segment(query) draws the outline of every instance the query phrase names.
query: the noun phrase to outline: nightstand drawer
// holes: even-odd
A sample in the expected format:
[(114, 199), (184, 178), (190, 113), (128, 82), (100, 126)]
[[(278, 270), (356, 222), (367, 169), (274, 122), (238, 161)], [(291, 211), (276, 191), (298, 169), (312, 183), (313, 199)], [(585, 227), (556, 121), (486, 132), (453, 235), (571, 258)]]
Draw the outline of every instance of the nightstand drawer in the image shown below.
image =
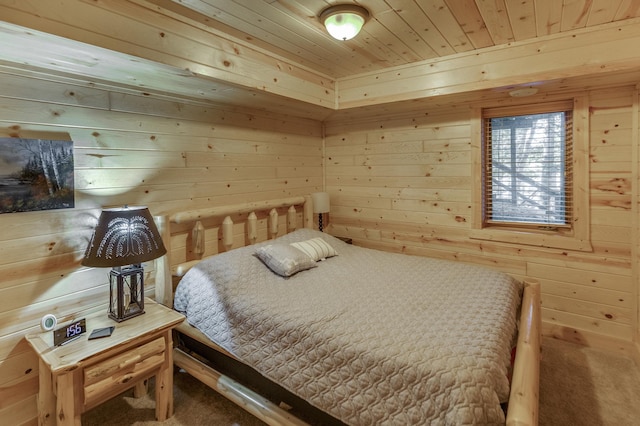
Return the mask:
[(160, 337), (150, 342), (126, 351), (96, 364), (84, 368), (84, 385), (85, 407), (91, 407), (107, 398), (117, 395), (132, 385), (129, 384), (151, 374), (154, 370), (159, 368), (165, 361), (165, 353), (166, 347), (164, 338)]

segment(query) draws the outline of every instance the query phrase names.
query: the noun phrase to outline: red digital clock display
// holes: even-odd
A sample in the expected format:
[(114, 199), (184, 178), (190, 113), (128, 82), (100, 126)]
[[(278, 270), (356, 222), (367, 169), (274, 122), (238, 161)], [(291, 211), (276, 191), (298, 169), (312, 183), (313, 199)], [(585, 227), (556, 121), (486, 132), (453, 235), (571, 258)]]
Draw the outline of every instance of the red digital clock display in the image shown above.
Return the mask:
[(54, 330), (54, 345), (57, 346), (63, 345), (79, 337), (86, 332), (86, 322), (84, 318), (83, 319), (77, 320), (58, 329)]

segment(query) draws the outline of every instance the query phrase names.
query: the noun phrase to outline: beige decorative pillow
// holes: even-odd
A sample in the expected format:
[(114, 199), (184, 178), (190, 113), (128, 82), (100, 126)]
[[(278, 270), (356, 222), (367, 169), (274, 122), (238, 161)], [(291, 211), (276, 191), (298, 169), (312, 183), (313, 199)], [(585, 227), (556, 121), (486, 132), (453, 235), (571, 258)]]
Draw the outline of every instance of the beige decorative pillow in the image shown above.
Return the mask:
[(302, 251), (303, 252), (315, 261), (323, 260), (329, 257), (335, 256), (338, 254), (332, 246), (320, 237), (316, 237), (302, 242), (291, 243), (292, 246)]
[(275, 273), (284, 277), (288, 277), (293, 275), (298, 272), (308, 269), (316, 267), (315, 261), (302, 251), (290, 245), (284, 244), (271, 244), (257, 248), (255, 253), (261, 261), (271, 269)]

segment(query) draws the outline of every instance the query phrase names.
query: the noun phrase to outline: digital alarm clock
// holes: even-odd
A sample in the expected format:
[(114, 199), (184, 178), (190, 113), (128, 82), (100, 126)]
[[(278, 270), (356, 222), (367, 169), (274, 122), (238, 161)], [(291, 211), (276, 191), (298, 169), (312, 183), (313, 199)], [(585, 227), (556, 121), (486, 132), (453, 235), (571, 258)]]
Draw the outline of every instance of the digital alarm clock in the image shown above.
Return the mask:
[(54, 335), (54, 345), (57, 346), (63, 345), (79, 337), (86, 332), (86, 322), (84, 318), (82, 318), (57, 329), (53, 331)]

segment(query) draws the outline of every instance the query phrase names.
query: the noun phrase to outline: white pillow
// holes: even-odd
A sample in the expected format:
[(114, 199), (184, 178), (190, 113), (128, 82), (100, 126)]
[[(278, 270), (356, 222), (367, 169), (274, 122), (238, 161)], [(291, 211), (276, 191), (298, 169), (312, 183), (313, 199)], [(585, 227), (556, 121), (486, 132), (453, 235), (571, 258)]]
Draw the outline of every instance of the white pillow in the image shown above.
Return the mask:
[(282, 244), (271, 244), (257, 248), (255, 253), (261, 261), (277, 274), (284, 277), (288, 277), (298, 272), (308, 269), (313, 268), (317, 266), (314, 260), (300, 250), (290, 245)]
[(303, 252), (315, 261), (323, 260), (329, 257), (335, 256), (338, 254), (332, 246), (320, 237), (316, 237), (305, 241), (299, 242), (291, 243), (292, 246), (302, 251)]

